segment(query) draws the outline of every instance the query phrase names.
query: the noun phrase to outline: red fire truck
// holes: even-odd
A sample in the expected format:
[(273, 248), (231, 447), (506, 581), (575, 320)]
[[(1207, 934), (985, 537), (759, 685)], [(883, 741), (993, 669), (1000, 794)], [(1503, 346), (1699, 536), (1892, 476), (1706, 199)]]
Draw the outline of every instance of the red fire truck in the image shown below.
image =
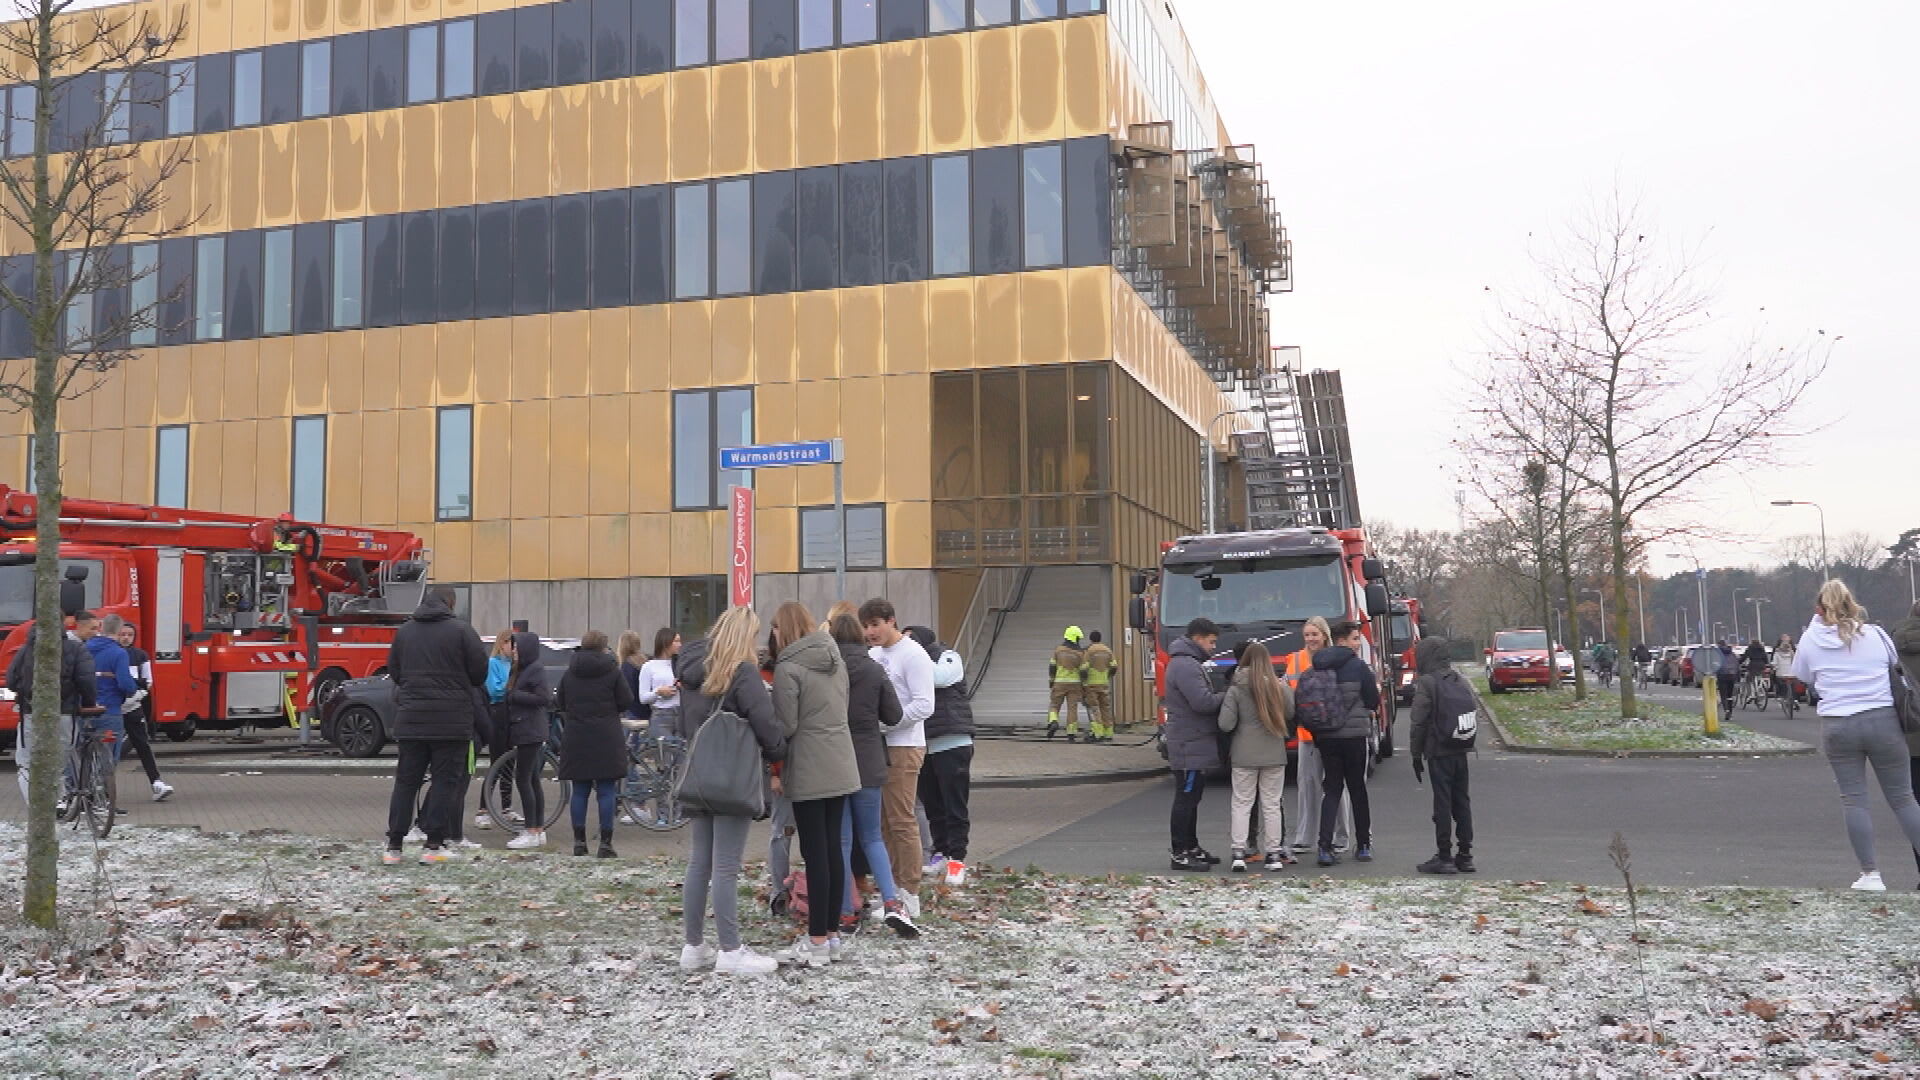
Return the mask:
[(1398, 704), (1402, 706), (1410, 706), (1413, 699), (1413, 683), (1416, 673), (1415, 648), (1423, 636), (1420, 599), (1411, 597), (1397, 597), (1392, 600), (1387, 621), (1388, 652), (1392, 655)]
[(1368, 658), (1382, 686), (1378, 757), (1393, 755), (1393, 722), (1396, 712), (1391, 656), (1386, 649), (1385, 621), (1391, 610), (1383, 564), (1373, 556), (1365, 530), (1306, 527), (1184, 537), (1162, 545), (1161, 563), (1155, 572), (1134, 574), (1131, 584), (1130, 624), (1150, 637), (1154, 647), (1156, 692), (1164, 695), (1168, 648), (1193, 618), (1206, 617), (1221, 628), (1214, 665), (1223, 671), (1232, 665), (1232, 649), (1243, 640), (1255, 639), (1267, 646), (1277, 665), (1303, 645), (1302, 632), (1306, 620), (1318, 614), (1333, 624), (1346, 619), (1361, 623), (1368, 640)]
[[(334, 684), (383, 671), (394, 630), (418, 604), (426, 587), (427, 565), (421, 541), (411, 533), (361, 529), (298, 521), (68, 498), (61, 506), (61, 566), (70, 608), (120, 615), (138, 628), (140, 646), (153, 656), (152, 716), (159, 730), (178, 742), (199, 730), (288, 725), (296, 708), (312, 708)], [(32, 624), (34, 534), (37, 498), (0, 484), (0, 672), (23, 644)], [(18, 719), (11, 692), (0, 692), (0, 749), (12, 747)]]

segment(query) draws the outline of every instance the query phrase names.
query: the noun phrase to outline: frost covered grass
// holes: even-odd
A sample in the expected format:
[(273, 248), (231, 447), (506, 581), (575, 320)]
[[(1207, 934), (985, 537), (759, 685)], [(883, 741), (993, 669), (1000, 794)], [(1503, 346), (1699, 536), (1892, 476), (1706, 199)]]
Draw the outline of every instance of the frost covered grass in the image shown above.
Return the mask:
[(1806, 750), (1806, 744), (1761, 733), (1722, 720), (1718, 736), (1705, 736), (1700, 716), (1643, 700), (1639, 704), (1644, 717), (1638, 722), (1622, 722), (1618, 698), (1606, 693), (1593, 692), (1585, 702), (1576, 702), (1570, 691), (1518, 691), (1495, 695), (1487, 692), (1484, 678), (1475, 679), (1482, 699), (1514, 741), (1527, 746), (1590, 750), (1678, 750), (1708, 752), (1726, 752)]
[[(317, 839), (126, 828), (109, 841), (99, 890), (89, 845), (75, 839), (63, 855), (64, 936), (49, 939), (0, 914), (0, 1076), (236, 1077), (241, 1076), (1013, 1077), (1370, 1076), (1912, 1076), (1920, 1054), (1919, 897), (1746, 889), (1640, 890), (1647, 991), (1643, 998), (1624, 894), (1615, 888), (1457, 879), (1338, 883), (1310, 878), (1074, 879), (982, 869), (977, 885), (929, 893), (919, 942), (866, 933), (847, 964), (747, 981), (680, 973), (677, 865), (499, 853), (442, 867), (381, 867), (375, 851)], [(0, 903), (17, 910), (22, 830), (0, 823)], [(748, 938), (761, 947), (785, 942), (793, 928), (748, 907)]]

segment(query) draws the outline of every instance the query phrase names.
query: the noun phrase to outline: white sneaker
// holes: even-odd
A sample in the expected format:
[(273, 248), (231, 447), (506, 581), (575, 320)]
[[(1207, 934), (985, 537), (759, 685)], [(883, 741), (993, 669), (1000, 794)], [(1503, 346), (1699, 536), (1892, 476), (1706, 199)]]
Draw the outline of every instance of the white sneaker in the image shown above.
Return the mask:
[(154, 802), (162, 802), (169, 798), (174, 792), (174, 788), (161, 780), (154, 780), (151, 784)]
[(1875, 871), (1863, 873), (1851, 886), (1854, 891), (1873, 892), (1886, 892), (1886, 887), (1879, 872)]
[(713, 968), (717, 974), (748, 975), (759, 975), (772, 974), (778, 970), (779, 964), (774, 958), (761, 955), (743, 945), (736, 950), (719, 952)]
[(715, 967), (717, 958), (721, 955), (714, 946), (706, 944), (699, 945), (684, 945), (679, 962), (680, 970), (691, 973)]
[(917, 920), (921, 917), (921, 903), (919, 895), (913, 891), (905, 891), (900, 893), (898, 898), (903, 902), (910, 917)]
[(527, 830), (520, 833), (507, 842), (507, 847), (516, 850), (525, 850), (545, 847), (545, 838), (544, 833)]
[(633, 814), (630, 810), (622, 810), (618, 819), (618, 824), (633, 826), (639, 826), (641, 823)]
[(426, 841), (426, 837), (423, 831), (417, 827), (415, 827), (407, 833), (404, 839), (404, 843), (408, 845), (424, 845)]
[(851, 943), (842, 935), (836, 934), (829, 937), (828, 949), (829, 961), (834, 962), (841, 962), (845, 960), (851, 949)]
[(830, 945), (814, 945), (808, 937), (803, 935), (789, 948), (776, 955), (777, 961), (800, 967), (819, 968), (828, 966), (831, 962)]
[(479, 830), (491, 830), (493, 826), (491, 815), (483, 811), (475, 814), (472, 823), (472, 827)]
[(959, 860), (951, 860), (946, 863), (944, 870), (944, 875), (945, 884), (949, 886), (964, 886), (967, 878), (967, 866)]
[(930, 856), (924, 867), (923, 872), (925, 876), (936, 877), (945, 873), (947, 869), (947, 860), (944, 854), (935, 853)]
[(451, 840), (447, 842), (446, 847), (451, 850), (462, 851), (480, 850), (484, 845), (469, 839), (463, 838), (458, 840)]

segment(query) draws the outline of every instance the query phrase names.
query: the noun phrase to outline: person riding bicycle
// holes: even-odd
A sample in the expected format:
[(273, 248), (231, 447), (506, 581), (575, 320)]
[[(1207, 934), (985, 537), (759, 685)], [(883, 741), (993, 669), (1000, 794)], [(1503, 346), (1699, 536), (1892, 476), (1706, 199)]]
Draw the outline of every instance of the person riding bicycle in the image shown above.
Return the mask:
[(1637, 642), (1631, 647), (1630, 658), (1635, 667), (1636, 672), (1643, 675), (1647, 673), (1654, 658), (1653, 653), (1649, 646), (1643, 642)]
[(1617, 657), (1617, 653), (1614, 647), (1609, 642), (1603, 641), (1596, 644), (1591, 651), (1591, 658), (1595, 669), (1601, 676), (1604, 681), (1611, 678)]
[(1756, 638), (1751, 641), (1742, 654), (1742, 659), (1746, 674), (1753, 676), (1766, 676), (1771, 659), (1764, 644)]

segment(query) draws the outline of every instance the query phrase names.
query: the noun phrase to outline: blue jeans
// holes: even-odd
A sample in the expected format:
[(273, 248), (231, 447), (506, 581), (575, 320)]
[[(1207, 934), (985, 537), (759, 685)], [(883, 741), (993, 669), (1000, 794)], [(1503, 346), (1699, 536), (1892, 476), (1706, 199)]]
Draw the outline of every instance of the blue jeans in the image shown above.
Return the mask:
[(875, 881), (879, 884), (884, 902), (896, 900), (896, 887), (882, 831), (882, 787), (863, 788), (846, 797), (841, 839), (843, 858), (849, 869), (843, 915), (854, 912), (857, 895), (851, 871), (851, 851), (857, 838)]
[(597, 795), (600, 835), (604, 839), (610, 839), (613, 831), (618, 780), (612, 779), (601, 779), (590, 781), (573, 781), (571, 795), (571, 820), (575, 829), (585, 829), (588, 797), (590, 792)]
[(116, 736), (109, 745), (110, 759), (117, 767), (126, 743), (126, 729), (122, 713), (113, 712), (82, 720), (88, 729), (104, 732), (112, 732)]

